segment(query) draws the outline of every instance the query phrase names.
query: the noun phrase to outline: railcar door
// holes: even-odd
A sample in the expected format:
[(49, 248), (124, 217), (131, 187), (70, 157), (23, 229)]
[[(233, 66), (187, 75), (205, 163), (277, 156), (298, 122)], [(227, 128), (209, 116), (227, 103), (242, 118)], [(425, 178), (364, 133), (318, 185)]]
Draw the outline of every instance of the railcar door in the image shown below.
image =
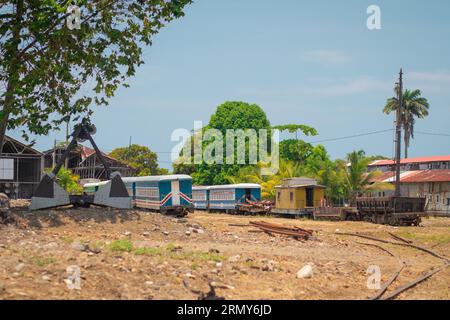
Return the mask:
[(245, 188), (245, 199), (250, 201), (252, 200), (251, 197), (252, 196), (251, 193), (251, 189), (247, 188), (246, 190)]
[(172, 199), (172, 206), (175, 206), (180, 205), (180, 187), (179, 180), (175, 180), (171, 181)]
[(306, 188), (306, 207), (314, 207), (314, 189), (312, 188)]

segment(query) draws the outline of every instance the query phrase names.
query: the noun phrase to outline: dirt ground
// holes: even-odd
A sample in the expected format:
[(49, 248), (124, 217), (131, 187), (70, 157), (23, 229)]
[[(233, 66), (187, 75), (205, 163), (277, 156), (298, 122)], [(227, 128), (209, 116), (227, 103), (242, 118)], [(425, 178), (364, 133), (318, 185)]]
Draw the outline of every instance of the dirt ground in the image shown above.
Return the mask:
[[(421, 275), (432, 268), (442, 266), (445, 262), (424, 252), (412, 248), (380, 243), (350, 236), (338, 235), (337, 232), (355, 232), (394, 241), (389, 232), (410, 240), (415, 244), (428, 248), (443, 256), (450, 257), (450, 218), (430, 218), (423, 220), (420, 227), (392, 227), (359, 222), (334, 222), (286, 219), (270, 217), (254, 217), (196, 212), (180, 219), (169, 217), (143, 210), (116, 210), (100, 208), (80, 209), (64, 209), (30, 212), (17, 206), (13, 211), (13, 222), (6, 225), (0, 225), (0, 299), (197, 299), (210, 293), (210, 285), (215, 288), (215, 294), (226, 299), (367, 299), (375, 294), (376, 290), (367, 288), (367, 268), (372, 265), (379, 266), (383, 284), (405, 263), (406, 267), (389, 289), (388, 293)], [(446, 268), (415, 287), (399, 295), (396, 299), (450, 299), (450, 268)], [(287, 236), (266, 234), (253, 227), (245, 226), (250, 221), (265, 221), (314, 230), (314, 238), (306, 241), (299, 241)], [(313, 273), (311, 278), (299, 278), (296, 273), (307, 264), (312, 265)], [(80, 287), (73, 287), (75, 270), (80, 270)], [(394, 257), (379, 248), (362, 243), (377, 244), (391, 252)]]

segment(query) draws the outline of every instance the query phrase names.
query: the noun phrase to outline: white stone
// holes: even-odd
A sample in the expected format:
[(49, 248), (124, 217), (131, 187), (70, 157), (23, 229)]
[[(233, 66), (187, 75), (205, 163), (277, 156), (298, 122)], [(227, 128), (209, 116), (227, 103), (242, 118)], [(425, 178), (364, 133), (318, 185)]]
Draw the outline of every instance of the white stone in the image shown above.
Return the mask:
[(311, 278), (313, 275), (313, 269), (311, 265), (309, 264), (301, 268), (297, 273), (297, 278), (306, 279)]

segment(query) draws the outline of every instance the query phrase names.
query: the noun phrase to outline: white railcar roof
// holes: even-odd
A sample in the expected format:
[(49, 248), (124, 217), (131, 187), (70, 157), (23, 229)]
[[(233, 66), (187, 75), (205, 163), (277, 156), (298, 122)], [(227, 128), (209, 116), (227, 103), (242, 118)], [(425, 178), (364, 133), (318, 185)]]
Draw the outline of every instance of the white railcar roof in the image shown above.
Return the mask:
[[(125, 183), (136, 182), (144, 182), (151, 181), (151, 182), (155, 181), (159, 182), (160, 181), (184, 180), (193, 180), (191, 179), (193, 178), (188, 175), (162, 175), (158, 176), (152, 176), (130, 177), (122, 177), (122, 181)], [(83, 187), (93, 187), (103, 185), (107, 183), (109, 181), (100, 181), (102, 182), (88, 183), (84, 184)]]
[(259, 189), (262, 187), (258, 184), (250, 183), (240, 183), (238, 184), (221, 185), (205, 186), (195, 186), (191, 189), (194, 191), (195, 190), (211, 190), (230, 189)]
[(158, 181), (156, 182), (162, 181), (183, 180), (192, 180), (192, 177), (188, 175), (184, 175), (180, 174), (181, 175), (168, 175), (150, 176), (130, 177), (122, 177), (123, 182), (145, 182), (150, 181), (148, 182)]

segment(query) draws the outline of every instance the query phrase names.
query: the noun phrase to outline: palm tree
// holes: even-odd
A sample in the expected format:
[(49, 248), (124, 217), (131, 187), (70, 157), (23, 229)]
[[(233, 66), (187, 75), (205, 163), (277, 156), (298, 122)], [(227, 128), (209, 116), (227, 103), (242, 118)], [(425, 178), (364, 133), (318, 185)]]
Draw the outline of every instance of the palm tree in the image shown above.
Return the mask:
[[(402, 106), (403, 113), (400, 121), (403, 128), (404, 133), (405, 153), (405, 158), (408, 158), (408, 149), (410, 145), (410, 140), (414, 138), (414, 130), (415, 118), (425, 118), (429, 113), (429, 104), (426, 98), (421, 97), (421, 91), (417, 89), (412, 91), (406, 89), (403, 95)], [(386, 104), (383, 110), (384, 113), (389, 114), (395, 110), (396, 112), (399, 105), (398, 97), (391, 97), (393, 98), (388, 99)], [(396, 87), (395, 90), (397, 96), (398, 96), (398, 87)]]
[(392, 184), (381, 182), (372, 182), (383, 173), (379, 171), (366, 172), (371, 159), (366, 157), (364, 151), (360, 150), (361, 151), (355, 151), (347, 155), (347, 164), (342, 163), (345, 175), (345, 184), (350, 201), (350, 204), (354, 206), (356, 203), (356, 198), (368, 191), (385, 190), (389, 190), (393, 188)]

